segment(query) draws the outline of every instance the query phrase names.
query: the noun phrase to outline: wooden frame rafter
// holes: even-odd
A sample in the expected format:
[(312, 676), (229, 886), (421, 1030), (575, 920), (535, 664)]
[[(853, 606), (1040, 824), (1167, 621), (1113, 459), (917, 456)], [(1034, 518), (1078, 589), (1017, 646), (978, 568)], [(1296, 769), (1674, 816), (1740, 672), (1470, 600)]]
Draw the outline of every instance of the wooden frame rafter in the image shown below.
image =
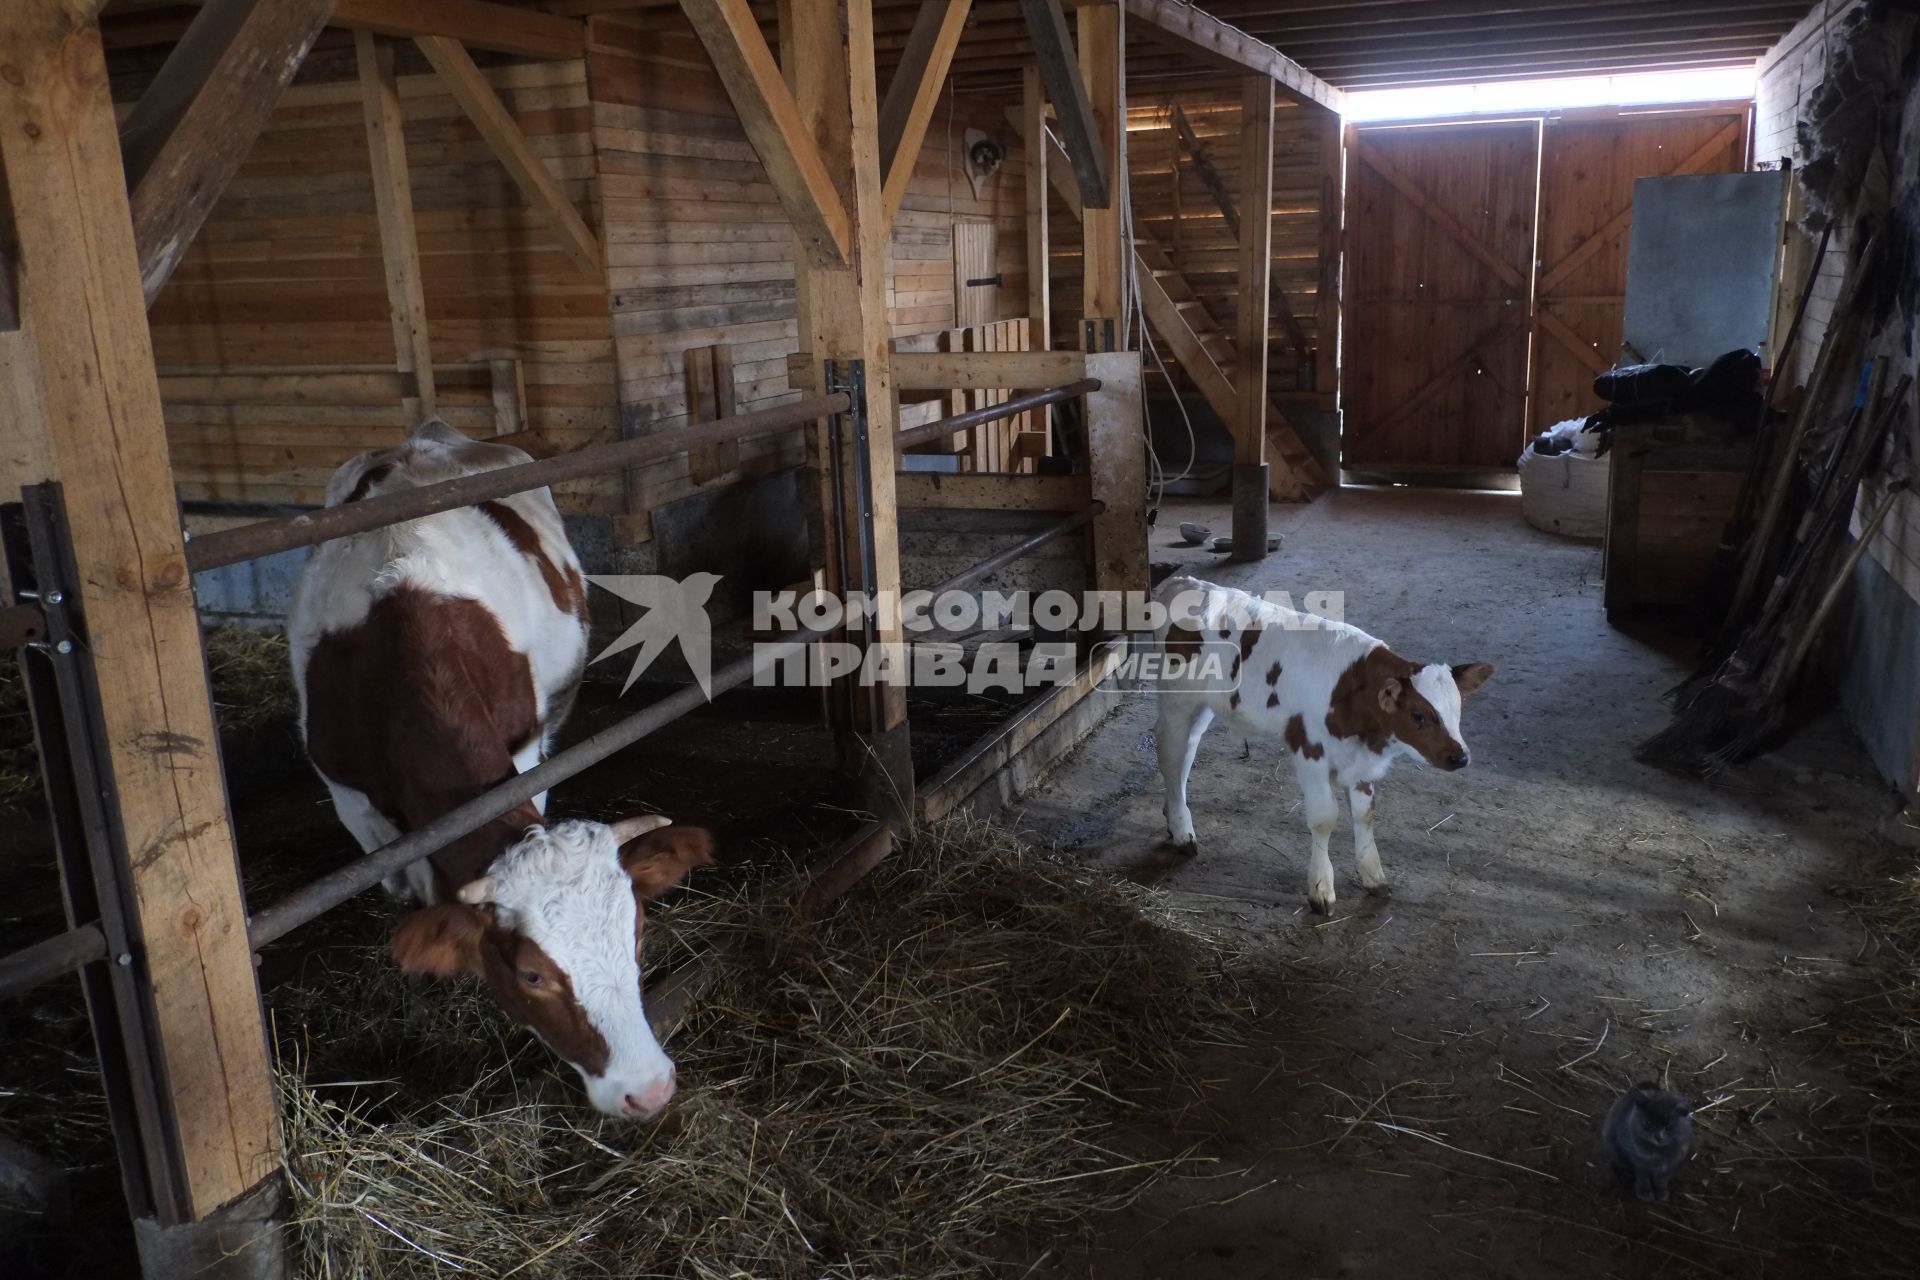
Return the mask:
[(419, 36), (414, 39), (450, 92), (491, 147), (530, 204), (545, 216), (567, 256), (581, 271), (597, 275), (602, 271), (604, 254), (597, 239), (529, 143), (513, 117), (460, 42), (446, 36)]
[(681, 0), (681, 6), (714, 64), (782, 206), (806, 246), (808, 259), (821, 266), (846, 266), (851, 258), (852, 224), (833, 177), (796, 98), (775, 61), (747, 0)]
[(1085, 78), (1060, 0), (1020, 0), (1043, 84), (1054, 108), (1061, 144), (1075, 175), (1083, 209), (1105, 209), (1111, 205), (1114, 176), (1110, 170), (1100, 122), (1096, 117)]
[(539, 59), (554, 60), (580, 58), (586, 51), (586, 23), (556, 14), (481, 0), (335, 0), (331, 24), (393, 37), (439, 36), (457, 41), (466, 46)]
[(403, 129), (403, 119), (395, 75), (393, 44), (367, 30), (355, 31), (356, 52), (382, 256), (394, 335), (397, 370), (412, 377), (411, 409), (422, 419), (435, 413), (437, 400)]
[(151, 307), (269, 118), (281, 94), (327, 21), (333, 0), (211, 0), (197, 14), (122, 127), (122, 147), (144, 296)]
[(1338, 112), (1345, 96), (1280, 51), (1193, 4), (1172, 0), (1118, 0), (1129, 17), (1139, 22), (1142, 33), (1179, 52), (1234, 71), (1250, 71), (1272, 77), (1278, 89), (1293, 99)]
[(899, 212), (952, 58), (971, 8), (971, 0), (953, 0), (946, 4), (922, 5), (902, 56), (879, 109), (880, 164), (883, 175), (883, 200), (885, 217), (890, 226)]

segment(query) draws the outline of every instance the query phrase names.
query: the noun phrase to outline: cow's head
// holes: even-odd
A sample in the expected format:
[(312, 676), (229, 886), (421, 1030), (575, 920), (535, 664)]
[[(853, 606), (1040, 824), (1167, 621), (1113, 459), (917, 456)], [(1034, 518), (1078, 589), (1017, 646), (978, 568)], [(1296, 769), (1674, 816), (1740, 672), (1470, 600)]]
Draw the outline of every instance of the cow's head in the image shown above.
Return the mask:
[(1493, 675), (1494, 667), (1484, 661), (1453, 666), (1434, 662), (1384, 676), (1374, 690), (1389, 733), (1405, 749), (1420, 756), (1435, 767), (1451, 770), (1465, 768), (1471, 759), (1460, 730), (1461, 699), (1479, 688)]
[(593, 1106), (610, 1115), (652, 1119), (665, 1107), (675, 1088), (675, 1070), (649, 1026), (642, 1006), (639, 949), (645, 902), (672, 888), (694, 867), (711, 861), (711, 837), (702, 829), (673, 827), (665, 817), (650, 816), (614, 823), (568, 821), (532, 828), (492, 863), (485, 875), (459, 889), (458, 900), (424, 907), (403, 920), (393, 938), (392, 951), (403, 971), (440, 976), (469, 973), (482, 978), (508, 1017), (529, 1028), (580, 1072)]

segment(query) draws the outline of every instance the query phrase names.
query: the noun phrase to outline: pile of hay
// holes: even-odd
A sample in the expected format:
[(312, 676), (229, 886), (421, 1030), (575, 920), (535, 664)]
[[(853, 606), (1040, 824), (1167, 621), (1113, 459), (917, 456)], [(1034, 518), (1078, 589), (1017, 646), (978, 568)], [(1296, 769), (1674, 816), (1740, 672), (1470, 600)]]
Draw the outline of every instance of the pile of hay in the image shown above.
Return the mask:
[(688, 894), (648, 923), (649, 964), (716, 945), (719, 976), (671, 1040), (682, 1086), (666, 1118), (651, 1128), (604, 1120), (586, 1107), (572, 1074), (493, 1013), (482, 993), (410, 988), (378, 957), (307, 974), (275, 1009), (285, 1059), (306, 1064), (284, 1080), (298, 1250), (308, 1275), (373, 1278), (465, 1272), (522, 1276), (844, 1277), (985, 1275), (1010, 1256), (1033, 1256), (1089, 1212), (1123, 1203), (1155, 1177), (1183, 1166), (1182, 1153), (1129, 1151), (1128, 1114), (1199, 1093), (1182, 1056), (1247, 1035), (1251, 1022), (1244, 956), (1135, 887), (1039, 854), (990, 826), (952, 821), (921, 833), (843, 900), (814, 914), (745, 890), (712, 898)]
[[(267, 634), (236, 626), (210, 627), (204, 635), (215, 712), (222, 732), (244, 731), (261, 726), (291, 723), (296, 713), (296, 698), (290, 675), (288, 645), (284, 636)], [(38, 754), (18, 653), (11, 650), (0, 651), (0, 810), (38, 802), (41, 789)]]

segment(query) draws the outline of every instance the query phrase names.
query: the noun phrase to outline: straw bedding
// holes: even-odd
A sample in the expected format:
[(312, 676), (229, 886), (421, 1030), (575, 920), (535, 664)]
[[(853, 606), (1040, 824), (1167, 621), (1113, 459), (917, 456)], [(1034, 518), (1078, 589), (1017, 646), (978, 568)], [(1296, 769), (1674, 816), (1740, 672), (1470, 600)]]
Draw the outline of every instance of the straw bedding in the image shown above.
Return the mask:
[(1146, 891), (1040, 855), (995, 827), (960, 821), (924, 830), (845, 899), (816, 913), (745, 890), (704, 897), (689, 893), (648, 921), (650, 966), (713, 947), (719, 976), (670, 1041), (682, 1086), (665, 1120), (646, 1128), (600, 1118), (543, 1048), (503, 1022), (477, 988), (418, 990), (368, 955), (309, 971), (274, 1003), (283, 1052), (286, 1130), (298, 1252), (309, 1276), (378, 1278), (461, 1273), (527, 1276), (844, 1277), (985, 1275), (1099, 1208), (1117, 1205), (1183, 1162), (1180, 1153), (1130, 1151), (1128, 1116), (1185, 1090), (1182, 1052), (1246, 1034), (1249, 972), (1235, 948), (1159, 905)]

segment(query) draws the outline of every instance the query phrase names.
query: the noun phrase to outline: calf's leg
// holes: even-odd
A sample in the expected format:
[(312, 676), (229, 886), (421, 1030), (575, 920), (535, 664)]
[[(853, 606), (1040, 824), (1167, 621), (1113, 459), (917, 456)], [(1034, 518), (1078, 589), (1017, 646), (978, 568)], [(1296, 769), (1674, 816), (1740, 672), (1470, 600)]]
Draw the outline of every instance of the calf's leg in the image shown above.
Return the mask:
[(1354, 850), (1359, 877), (1364, 888), (1370, 893), (1385, 892), (1388, 883), (1378, 853), (1375, 837), (1373, 783), (1362, 782), (1349, 788), (1348, 795), (1353, 824)]
[(1187, 800), (1188, 777), (1200, 742), (1213, 718), (1213, 711), (1197, 698), (1168, 693), (1159, 696), (1156, 742), (1165, 789), (1164, 810), (1171, 840), (1187, 855), (1197, 853), (1197, 838)]
[(1337, 821), (1338, 805), (1327, 764), (1296, 756), (1296, 774), (1302, 791), (1305, 815), (1309, 825), (1312, 845), (1308, 875), (1308, 895), (1311, 909), (1322, 914), (1330, 914), (1335, 900), (1334, 882), (1329, 854), (1330, 838)]

